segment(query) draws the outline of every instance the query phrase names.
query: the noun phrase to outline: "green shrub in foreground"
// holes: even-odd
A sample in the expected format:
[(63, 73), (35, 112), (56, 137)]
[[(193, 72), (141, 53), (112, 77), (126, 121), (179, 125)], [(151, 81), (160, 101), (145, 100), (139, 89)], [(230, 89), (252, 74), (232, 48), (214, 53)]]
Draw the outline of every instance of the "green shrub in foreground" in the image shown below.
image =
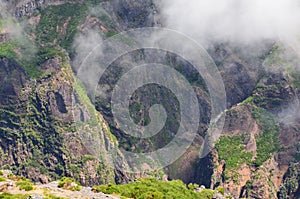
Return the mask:
[(27, 199), (29, 195), (27, 194), (13, 194), (7, 193), (4, 193), (0, 194), (0, 199)]
[(19, 188), (21, 190), (29, 191), (33, 190), (33, 184), (30, 180), (26, 179), (27, 180), (21, 180), (16, 182), (16, 184)]
[(0, 182), (6, 181), (6, 178), (0, 176)]
[(75, 179), (68, 177), (64, 177), (59, 180), (58, 187), (61, 188), (68, 190), (76, 191), (80, 191), (82, 187), (79, 182), (78, 183)]
[(115, 185), (114, 184), (102, 185), (93, 187), (94, 191), (98, 192), (102, 192), (108, 194), (116, 194), (121, 196), (125, 198), (148, 199), (190, 199), (211, 199), (216, 191), (205, 189), (200, 192), (194, 192), (194, 186), (189, 190), (184, 183), (179, 180), (165, 181), (160, 181), (153, 178), (144, 178), (132, 183), (127, 184)]

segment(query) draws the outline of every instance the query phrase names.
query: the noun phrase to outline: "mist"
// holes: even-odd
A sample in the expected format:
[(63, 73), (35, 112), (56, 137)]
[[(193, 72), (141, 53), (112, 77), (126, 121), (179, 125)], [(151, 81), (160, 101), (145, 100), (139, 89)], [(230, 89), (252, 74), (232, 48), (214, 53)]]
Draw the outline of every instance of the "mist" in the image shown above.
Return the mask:
[(278, 118), (280, 118), (280, 122), (281, 122), (288, 126), (296, 126), (298, 124), (300, 117), (300, 107), (299, 100), (300, 99), (296, 98), (293, 103), (290, 104), (289, 107), (282, 111), (278, 114)]
[(28, 25), (29, 24), (24, 21), (18, 21), (9, 11), (9, 5), (3, 1), (0, 1), (0, 19), (2, 20), (1, 27), (1, 33), (3, 34), (7, 34), (9, 38), (17, 42), (18, 45), (23, 49), (24, 49), (24, 56), (22, 57), (24, 60), (28, 60), (32, 59), (35, 55), (37, 51), (37, 49), (33, 41), (30, 40), (25, 30), (28, 26)]
[(177, 0), (165, 0), (157, 2), (160, 9), (164, 24), (169, 28), (175, 29), (192, 37), (203, 44), (211, 42), (232, 42), (236, 43), (249, 44), (263, 40), (270, 39), (283, 40), (289, 42), (295, 42), (297, 36), (300, 32), (300, 2), (296, 0), (225, 0), (221, 1), (217, 0), (191, 0), (187, 1)]

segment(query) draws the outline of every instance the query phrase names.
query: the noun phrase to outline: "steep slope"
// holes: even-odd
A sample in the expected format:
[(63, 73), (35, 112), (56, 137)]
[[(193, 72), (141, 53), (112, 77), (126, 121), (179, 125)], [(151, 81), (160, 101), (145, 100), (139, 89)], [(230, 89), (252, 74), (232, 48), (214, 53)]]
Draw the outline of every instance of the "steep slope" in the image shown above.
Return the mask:
[[(50, 177), (55, 178), (62, 175), (67, 175), (75, 177), (79, 179), (86, 184), (92, 184), (101, 182), (109, 182), (114, 181), (114, 175), (113, 168), (105, 167), (102, 165), (109, 165), (105, 157), (106, 150), (104, 146), (109, 144), (102, 143), (101, 156), (103, 160), (96, 159), (92, 156), (91, 152), (84, 146), (78, 134), (77, 130), (76, 121), (81, 121), (74, 117), (80, 112), (85, 115), (89, 115), (100, 122), (96, 113), (89, 112), (88, 108), (89, 104), (82, 97), (74, 79), (70, 66), (67, 62), (63, 63), (61, 57), (55, 56), (41, 66), (46, 74), (37, 80), (30, 80), (23, 69), (15, 61), (1, 57), (1, 75), (5, 81), (2, 88), (5, 89), (2, 96), (1, 105), (1, 154), (1, 166), (14, 169), (18, 174), (24, 174), (32, 179), (43, 182), (47, 182)], [(110, 145), (115, 146), (110, 134), (104, 126), (98, 129), (99, 136), (108, 138), (100, 140), (112, 143)], [(75, 97), (79, 106), (74, 108), (74, 104)], [(89, 132), (87, 128), (86, 133)]]
[[(44, 1), (8, 1), (9, 10), (21, 21), (26, 24), (25, 31), (36, 46), (36, 59), (32, 62), (24, 61), (21, 56), (24, 51), (24, 46), (14, 43), (9, 31), (1, 29), (0, 43), (1, 47), (0, 75), (1, 95), (0, 142), (1, 150), (0, 165), (12, 169), (17, 173), (25, 175), (36, 181), (44, 182), (65, 175), (74, 177), (84, 184), (95, 184), (111, 182), (121, 183), (130, 181), (133, 177), (110, 167), (109, 152), (117, 148), (118, 144), (129, 151), (147, 152), (162, 147), (171, 140), (178, 127), (178, 113), (168, 115), (168, 123), (160, 134), (150, 139), (136, 139), (124, 134), (115, 123), (112, 116), (109, 98), (105, 99), (96, 98), (95, 106), (91, 102), (83, 86), (73, 75), (78, 68), (73, 61), (77, 54), (72, 45), (76, 32), (86, 35), (93, 29), (104, 39), (124, 30), (148, 26), (158, 26), (163, 23), (158, 17), (156, 8), (152, 1), (133, 0), (117, 1), (80, 1), (46, 0)], [(107, 71), (107, 78), (99, 80), (99, 85), (110, 91), (113, 87), (115, 82), (122, 74), (122, 59), (135, 61), (140, 64), (159, 60), (159, 63), (170, 65), (185, 76), (193, 86), (199, 100), (201, 116), (197, 137), (185, 154), (165, 170), (170, 179), (181, 179), (186, 183), (195, 182), (212, 188), (223, 187), (235, 197), (274, 198), (299, 197), (299, 103), (299, 72), (295, 63), (282, 60), (286, 55), (280, 54), (279, 43), (267, 41), (263, 50), (253, 53), (253, 46), (238, 46), (231, 44), (214, 44), (207, 50), (221, 72), (226, 89), (228, 110), (223, 135), (216, 145), (216, 149), (203, 159), (199, 158), (199, 149), (209, 124), (211, 108), (209, 94), (201, 76), (197, 75), (191, 64), (171, 53), (149, 50), (138, 50), (120, 58)], [(171, 113), (178, 109), (178, 103), (170, 92), (154, 86), (140, 89), (132, 96), (131, 114), (138, 124), (145, 125), (149, 123), (149, 108), (158, 101)], [(117, 154), (122, 158), (121, 152), (117, 150)], [(128, 166), (124, 159), (124, 167)], [(292, 113), (290, 109), (297, 110)]]

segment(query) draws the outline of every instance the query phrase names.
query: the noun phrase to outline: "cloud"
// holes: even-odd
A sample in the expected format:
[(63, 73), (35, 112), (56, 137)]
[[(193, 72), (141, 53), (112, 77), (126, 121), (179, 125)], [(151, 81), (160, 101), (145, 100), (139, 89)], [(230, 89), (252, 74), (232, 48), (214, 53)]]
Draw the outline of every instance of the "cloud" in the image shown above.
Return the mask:
[(223, 41), (248, 43), (268, 39), (277, 39), (290, 40), (300, 33), (300, 2), (297, 0), (208, 0), (191, 0), (187, 1), (179, 0), (162, 0), (164, 1), (158, 2), (164, 22), (167, 27), (175, 29), (195, 38), (199, 41), (203, 42), (212, 41)]
[(75, 49), (76, 55), (73, 61), (72, 66), (79, 79), (84, 83), (87, 88), (87, 92), (93, 92), (97, 85), (99, 78), (98, 73), (99, 75), (99, 70), (103, 70), (102, 69), (97, 62), (97, 57), (103, 55), (102, 49), (100, 44), (104, 41), (101, 36), (97, 31), (93, 30), (87, 30), (85, 33), (81, 32), (76, 35), (73, 45)]
[(298, 124), (300, 117), (300, 107), (299, 100), (297, 97), (294, 102), (290, 104), (290, 106), (286, 109), (282, 111), (278, 114), (278, 118), (280, 118), (280, 122), (281, 122), (288, 126), (294, 126)]

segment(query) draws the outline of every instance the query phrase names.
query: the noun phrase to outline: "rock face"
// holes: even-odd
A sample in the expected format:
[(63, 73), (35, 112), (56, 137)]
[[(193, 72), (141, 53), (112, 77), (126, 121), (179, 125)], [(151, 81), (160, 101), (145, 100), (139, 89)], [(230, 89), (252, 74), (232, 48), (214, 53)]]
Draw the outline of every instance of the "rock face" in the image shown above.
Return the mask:
[(79, 0), (29, 0), (21, 1), (23, 0), (18, 0), (16, 1), (7, 1), (7, 5), (12, 14), (13, 12), (15, 17), (21, 19), (19, 18), (29, 17), (35, 14), (36, 14), (42, 9), (49, 5), (56, 5), (65, 3), (70, 2), (70, 3), (79, 2), (83, 2)]
[[(88, 157), (94, 154), (86, 147), (83, 139), (75, 133), (77, 127), (73, 115), (81, 111), (86, 115), (91, 115), (77, 93), (70, 66), (64, 65), (58, 56), (44, 64), (49, 67), (44, 71), (51, 72), (51, 75), (37, 81), (30, 81), (21, 66), (17, 63), (13, 61), (2, 57), (0, 63), (1, 67), (1, 71), (0, 75), (3, 79), (1, 88), (3, 95), (1, 95), (1, 118), (7, 118), (0, 121), (0, 141), (1, 151), (0, 166), (11, 166), (18, 165), (18, 173), (26, 176), (36, 181), (46, 182), (61, 175), (67, 175), (78, 178), (84, 184), (93, 184), (102, 182), (110, 182), (114, 181), (114, 173), (113, 168), (106, 167), (102, 169), (101, 165), (108, 165), (108, 160), (104, 159), (106, 151), (104, 140), (114, 146), (113, 141), (109, 138), (104, 139), (105, 136), (111, 136), (105, 129), (97, 128), (99, 135), (103, 136), (103, 143), (100, 144), (101, 150), (102, 161)], [(78, 101), (79, 106), (74, 106), (74, 101), (76, 97)]]
[(122, 1), (116, 0), (112, 0), (111, 3), (112, 7), (116, 14), (124, 30), (125, 29), (137, 28), (146, 27), (152, 27), (155, 23), (154, 15), (156, 14), (156, 9), (154, 4), (152, 0), (126, 0)]

